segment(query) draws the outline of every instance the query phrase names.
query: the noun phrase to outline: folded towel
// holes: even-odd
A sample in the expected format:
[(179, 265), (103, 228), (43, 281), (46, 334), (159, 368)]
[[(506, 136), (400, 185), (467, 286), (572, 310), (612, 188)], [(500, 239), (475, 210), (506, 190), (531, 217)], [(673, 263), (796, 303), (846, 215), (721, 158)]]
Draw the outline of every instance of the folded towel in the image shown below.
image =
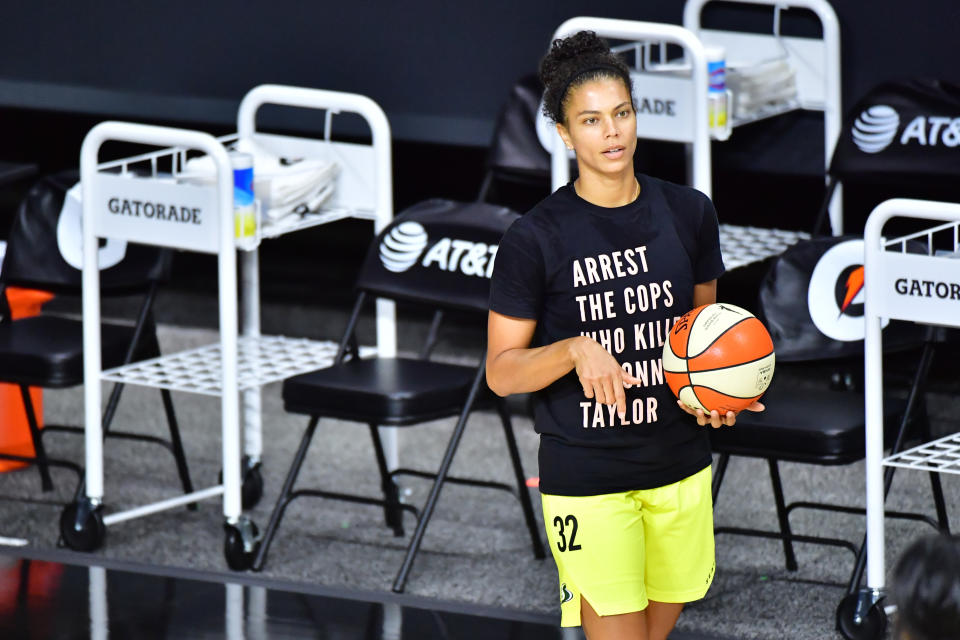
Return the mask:
[[(251, 154), (253, 158), (254, 195), (261, 205), (261, 216), (274, 222), (291, 214), (300, 214), (318, 210), (332, 195), (340, 166), (333, 162), (312, 158), (286, 158), (271, 152), (251, 139), (240, 139), (235, 146), (235, 150)], [(215, 172), (213, 160), (207, 155), (189, 159), (178, 177), (182, 181), (204, 184), (212, 184)]]

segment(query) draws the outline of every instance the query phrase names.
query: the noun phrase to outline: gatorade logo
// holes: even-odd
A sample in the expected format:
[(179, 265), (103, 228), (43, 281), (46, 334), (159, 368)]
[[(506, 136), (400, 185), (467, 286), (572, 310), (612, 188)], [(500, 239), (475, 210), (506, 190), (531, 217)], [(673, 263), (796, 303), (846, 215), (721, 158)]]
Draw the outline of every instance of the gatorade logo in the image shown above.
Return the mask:
[[(864, 240), (855, 239), (837, 244), (824, 253), (813, 270), (808, 289), (808, 308), (813, 324), (825, 335), (838, 341), (860, 341), (865, 337), (864, 302)], [(890, 321), (885, 319), (884, 326)]]
[(857, 118), (852, 128), (852, 137), (855, 144), (860, 150), (866, 153), (878, 153), (888, 147), (895, 138), (900, 122), (899, 114), (891, 107), (886, 105), (875, 105), (862, 112)]
[(573, 593), (568, 589), (566, 584), (564, 582), (561, 586), (561, 605), (566, 603), (572, 601), (574, 597)]
[(418, 222), (406, 221), (396, 226), (384, 237), (379, 249), (379, 257), (384, 268), (395, 273), (405, 272), (419, 262), (423, 268), (436, 268), (446, 271), (458, 271), (464, 275), (491, 278), (498, 246), (468, 240), (444, 237), (439, 240), (428, 249), (429, 240), (427, 232)]

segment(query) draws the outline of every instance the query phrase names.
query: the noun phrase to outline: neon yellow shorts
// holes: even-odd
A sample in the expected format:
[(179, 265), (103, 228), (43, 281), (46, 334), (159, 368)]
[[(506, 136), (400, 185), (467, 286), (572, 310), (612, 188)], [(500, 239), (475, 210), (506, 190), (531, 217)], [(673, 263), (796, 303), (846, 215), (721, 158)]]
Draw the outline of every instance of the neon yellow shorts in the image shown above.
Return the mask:
[(715, 565), (710, 466), (678, 482), (658, 488), (584, 497), (542, 494), (543, 515), (548, 538), (559, 573), (561, 605), (561, 626), (580, 626), (581, 595), (601, 617), (644, 610), (650, 601), (685, 603), (704, 597), (713, 579)]

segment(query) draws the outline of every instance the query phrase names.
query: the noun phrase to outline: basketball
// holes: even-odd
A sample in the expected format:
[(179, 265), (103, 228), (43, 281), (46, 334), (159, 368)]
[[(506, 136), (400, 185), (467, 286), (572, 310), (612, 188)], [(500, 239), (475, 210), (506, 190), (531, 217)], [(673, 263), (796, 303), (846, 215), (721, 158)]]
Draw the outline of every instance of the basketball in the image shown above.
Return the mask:
[(771, 382), (774, 369), (775, 357), (772, 340), (764, 325), (752, 313), (731, 304), (714, 303), (693, 309), (677, 321), (664, 344), (662, 357), (664, 376), (673, 393), (688, 407), (708, 412), (715, 409), (722, 416), (729, 411), (738, 412), (760, 398)]

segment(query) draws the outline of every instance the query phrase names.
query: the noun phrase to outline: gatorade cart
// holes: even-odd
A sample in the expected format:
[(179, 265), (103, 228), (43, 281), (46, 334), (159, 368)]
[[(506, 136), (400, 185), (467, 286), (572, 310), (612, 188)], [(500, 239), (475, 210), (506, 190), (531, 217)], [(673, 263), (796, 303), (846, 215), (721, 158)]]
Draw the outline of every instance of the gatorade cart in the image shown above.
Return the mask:
[[(867, 583), (865, 587), (849, 594), (840, 604), (837, 615), (838, 629), (847, 638), (881, 639), (884, 635), (889, 608), (884, 603), (886, 571), (884, 517), (884, 504), (895, 467), (940, 474), (960, 474), (960, 434), (956, 433), (903, 451), (894, 444), (892, 456), (884, 456), (883, 402), (883, 377), (882, 326), (889, 318), (943, 327), (960, 327), (960, 315), (955, 291), (960, 279), (960, 204), (910, 199), (891, 199), (877, 206), (868, 218), (865, 233), (865, 320), (866, 506), (867, 517), (866, 554)], [(882, 235), (885, 225), (894, 218), (927, 225), (923, 230), (891, 239)], [(945, 504), (937, 503), (940, 528), (947, 526)], [(929, 368), (932, 352), (925, 351), (919, 366)], [(923, 253), (908, 252), (908, 247), (919, 243), (927, 247)]]
[[(392, 220), (391, 137), (388, 121), (377, 103), (361, 95), (265, 84), (250, 91), (239, 105), (238, 134), (218, 139), (198, 131), (107, 121), (91, 129), (81, 149), (81, 180), (83, 192), (83, 304), (86, 474), (85, 495), (65, 507), (60, 524), (61, 537), (70, 548), (92, 551), (103, 544), (106, 526), (213, 497), (222, 496), (225, 533), (225, 557), (231, 569), (247, 569), (260, 540), (256, 525), (241, 513), (243, 497), (249, 505), (261, 496), (261, 482), (258, 467), (261, 453), (260, 386), (331, 364), (336, 343), (259, 334), (258, 241), (349, 217), (373, 220), (376, 234)], [(100, 311), (98, 241), (102, 237), (216, 255), (218, 259), (219, 341), (215, 344), (103, 371), (100, 360)], [(105, 507), (101, 411), (101, 381), (141, 385), (214, 396), (221, 398), (222, 484), (126, 510), (110, 512)], [(274, 218), (261, 215), (252, 240), (246, 224), (235, 227), (234, 170), (228, 150), (253, 145), (278, 157), (321, 161), (338, 166), (332, 189), (317, 207)], [(326, 111), (323, 140), (267, 134), (257, 131), (255, 117), (260, 106), (266, 103)], [(356, 113), (364, 119), (372, 135), (369, 143), (346, 143), (329, 139), (334, 113)], [(377, 301), (377, 340), (380, 356), (394, 356), (396, 348), (393, 304)], [(100, 147), (110, 140), (162, 147), (160, 151), (100, 164)], [(142, 215), (123, 215), (122, 201), (141, 202)], [(387, 438), (388, 454), (395, 465), (396, 445)], [(241, 272), (238, 302), (237, 261), (239, 252)], [(170, 207), (176, 207), (177, 222), (170, 223)], [(164, 219), (157, 214), (165, 206)]]

